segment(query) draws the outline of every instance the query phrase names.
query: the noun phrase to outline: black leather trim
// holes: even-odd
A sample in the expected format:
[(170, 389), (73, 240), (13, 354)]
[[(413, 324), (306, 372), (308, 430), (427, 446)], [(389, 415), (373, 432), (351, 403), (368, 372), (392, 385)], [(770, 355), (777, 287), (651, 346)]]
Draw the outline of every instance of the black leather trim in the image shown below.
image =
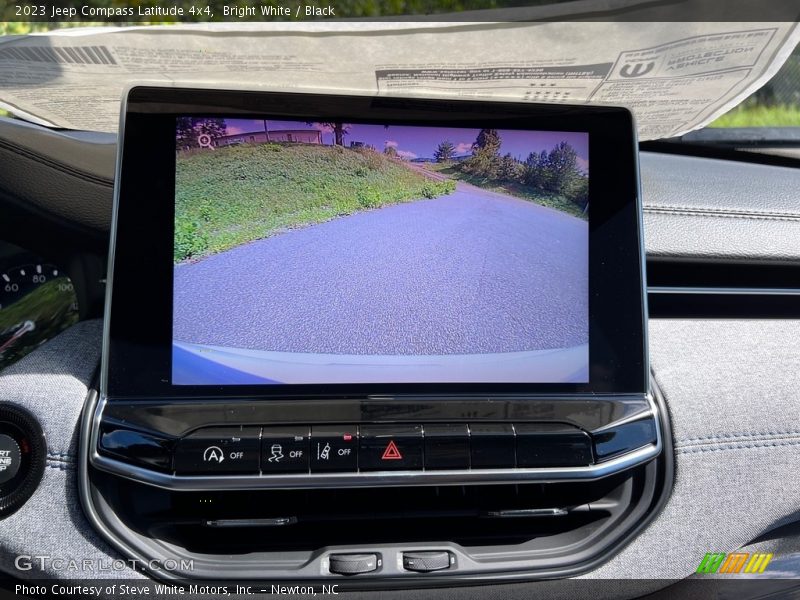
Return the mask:
[(113, 176), (109, 178), (97, 176), (87, 171), (78, 169), (59, 161), (50, 158), (41, 153), (25, 149), (18, 145), (12, 144), (0, 139), (0, 150), (10, 151), (58, 171), (68, 175), (82, 179), (89, 183), (106, 186), (113, 189)]
[(0, 191), (19, 200), (21, 204), (40, 209), (51, 215), (65, 219), (78, 225), (105, 232), (110, 229), (113, 186), (109, 180), (99, 178), (51, 160), (43, 160), (38, 154), (8, 143), (1, 143), (0, 148)]
[(649, 259), (671, 261), (777, 264), (800, 264), (800, 169), (796, 168), (669, 154), (642, 152), (640, 159), (643, 193), (646, 250)]

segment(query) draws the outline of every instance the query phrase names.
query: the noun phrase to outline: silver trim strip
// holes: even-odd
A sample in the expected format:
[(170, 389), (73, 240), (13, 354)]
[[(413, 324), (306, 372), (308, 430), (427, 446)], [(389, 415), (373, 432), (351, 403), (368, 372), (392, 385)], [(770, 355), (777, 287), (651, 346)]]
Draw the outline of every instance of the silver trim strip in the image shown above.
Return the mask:
[(486, 517), (491, 518), (516, 518), (539, 517), (546, 517), (565, 516), (569, 514), (569, 511), (561, 508), (539, 508), (535, 509), (516, 509), (487, 512)]
[(601, 433), (610, 429), (624, 425), (651, 417), (654, 413), (649, 410), (644, 410), (628, 416), (591, 430), (593, 434)]
[[(632, 132), (633, 157), (636, 182), (636, 196), (635, 200), (637, 217), (637, 238), (639, 258), (639, 275), (642, 313), (641, 313), (643, 364), (645, 390), (654, 413), (657, 423), (659, 419), (656, 413), (656, 408), (652, 398), (651, 369), (649, 351), (649, 315), (647, 275), (646, 264), (647, 260), (644, 233), (644, 202), (641, 173), (640, 169), (639, 138), (637, 121), (634, 112), (629, 109)], [(658, 441), (660, 447), (660, 437)]]
[[(99, 516), (92, 501), (88, 469), (89, 461), (85, 460), (90, 454), (90, 444), (95, 443), (96, 437), (93, 432), (88, 436), (86, 432), (95, 426), (96, 416), (95, 408), (98, 404), (98, 393), (92, 390), (88, 394), (81, 419), (81, 433), (79, 441), (78, 470), (78, 486), (79, 498), (85, 514), (89, 521), (101, 538), (108, 542), (125, 557), (139, 562), (144, 559), (146, 555), (129, 546), (114, 533)], [(166, 579), (178, 578), (167, 571), (158, 571)]]
[(528, 481), (581, 481), (598, 479), (645, 463), (659, 455), (663, 445), (660, 431), (658, 410), (652, 398), (647, 396), (650, 410), (627, 418), (625, 422), (651, 417), (656, 421), (656, 442), (605, 462), (585, 467), (519, 468), (467, 470), (417, 471), (261, 475), (180, 476), (150, 470), (101, 455), (97, 452), (99, 426), (106, 400), (102, 397), (96, 407), (90, 429), (88, 453), (89, 460), (95, 468), (132, 480), (168, 490), (189, 491), (336, 488), (350, 488), (384, 486), (422, 486), (501, 483), (518, 483)]
[(236, 519), (228, 519), (208, 520), (203, 523), (206, 527), (220, 528), (260, 527), (280, 527), (292, 525), (297, 523), (297, 518), (292, 516), (290, 517), (266, 518)]
[(791, 296), (800, 295), (800, 289), (794, 288), (756, 288), (734, 287), (689, 287), (667, 286), (655, 286), (647, 288), (647, 292), (657, 294), (696, 295), (738, 295)]
[(106, 394), (108, 387), (108, 363), (110, 348), (110, 329), (108, 325), (108, 319), (111, 312), (114, 268), (119, 206), (120, 185), (128, 99), (130, 92), (138, 84), (132, 83), (124, 88), (120, 106), (120, 122), (117, 141), (117, 147), (112, 205), (112, 217), (110, 227), (110, 235), (104, 306), (104, 323), (102, 339), (99, 384), (100, 394)]
[(206, 476), (178, 476), (155, 472), (92, 453), (91, 461), (94, 467), (126, 478), (169, 490), (194, 491), (281, 489), (331, 488), (389, 486), (462, 484), (491, 483), (518, 483), (524, 481), (568, 481), (596, 479), (624, 470), (653, 458), (660, 452), (660, 446), (652, 444), (602, 464), (583, 467), (520, 469), (502, 469), (459, 471), (413, 471), (307, 474)]

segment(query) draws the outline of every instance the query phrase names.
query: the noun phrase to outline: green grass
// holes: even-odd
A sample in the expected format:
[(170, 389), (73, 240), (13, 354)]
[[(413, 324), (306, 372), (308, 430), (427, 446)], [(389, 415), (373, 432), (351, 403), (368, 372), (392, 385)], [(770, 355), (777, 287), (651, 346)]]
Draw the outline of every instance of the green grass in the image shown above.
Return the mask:
[(578, 217), (584, 220), (588, 220), (588, 214), (584, 214), (581, 208), (571, 201), (562, 196), (531, 188), (515, 182), (493, 180), (480, 177), (460, 171), (454, 163), (426, 163), (426, 168), (449, 176), (484, 189), (513, 196), (522, 199)]
[(371, 150), (354, 150), (338, 147), (295, 144), (262, 144), (222, 148), (212, 151), (198, 150), (178, 156), (177, 164), (174, 261), (179, 262), (212, 254), (292, 228), (318, 223), (359, 211), (424, 198), (433, 198), (454, 191), (455, 182), (435, 182), (414, 171)]
[[(112, 23), (100, 21), (49, 21), (45, 22), (13, 21), (12, 19), (15, 15), (16, 10), (14, 6), (9, 4), (5, 15), (0, 8), (0, 16), (7, 17), (0, 20), (0, 35), (26, 35), (32, 33), (45, 32), (60, 29), (82, 27), (109, 26), (126, 26), (151, 24), (147, 22)], [(87, 5), (92, 3), (86, 2)]]
[(795, 127), (800, 126), (800, 106), (794, 105), (780, 105), (770, 106), (759, 104), (744, 104), (736, 107), (711, 123), (708, 127), (724, 128), (747, 127), (785, 127), (790, 126)]

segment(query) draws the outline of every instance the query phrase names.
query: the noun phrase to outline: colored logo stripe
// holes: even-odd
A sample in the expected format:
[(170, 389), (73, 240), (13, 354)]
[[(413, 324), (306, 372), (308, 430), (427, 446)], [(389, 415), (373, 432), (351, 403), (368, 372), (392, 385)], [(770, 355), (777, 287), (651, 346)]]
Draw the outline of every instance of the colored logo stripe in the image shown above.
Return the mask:
[(738, 552), (729, 554), (721, 553), (706, 553), (696, 571), (698, 573), (710, 574), (714, 573), (737, 574), (742, 572), (751, 574), (756, 573), (763, 573), (773, 557), (773, 553), (742, 553)]
[(755, 553), (751, 555), (750, 560), (745, 568), (745, 573), (763, 573), (773, 556), (773, 553)]

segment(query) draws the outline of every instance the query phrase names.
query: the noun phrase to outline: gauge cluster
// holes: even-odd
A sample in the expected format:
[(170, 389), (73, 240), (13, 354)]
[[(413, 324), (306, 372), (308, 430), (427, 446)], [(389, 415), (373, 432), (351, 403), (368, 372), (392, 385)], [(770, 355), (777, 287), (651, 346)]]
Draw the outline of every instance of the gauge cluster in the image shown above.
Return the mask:
[(0, 371), (15, 362), (46, 341), (78, 321), (79, 317), (78, 299), (72, 282), (63, 267), (16, 246), (0, 241)]

